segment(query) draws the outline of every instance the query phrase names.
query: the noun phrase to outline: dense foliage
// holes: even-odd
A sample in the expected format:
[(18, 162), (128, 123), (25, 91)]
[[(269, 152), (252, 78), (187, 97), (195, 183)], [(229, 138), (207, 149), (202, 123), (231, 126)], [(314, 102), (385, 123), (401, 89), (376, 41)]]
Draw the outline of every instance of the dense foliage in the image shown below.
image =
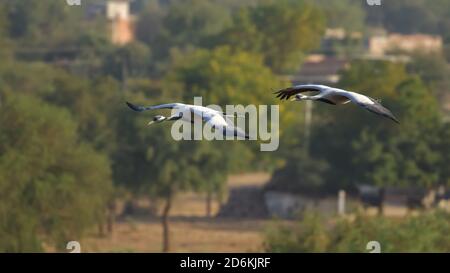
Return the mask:
[(108, 158), (94, 150), (89, 144), (80, 142), (76, 132), (77, 127), (67, 111), (34, 98), (21, 95), (8, 95), (0, 108), (0, 208), (1, 212), (0, 231), (0, 250), (14, 252), (42, 250), (42, 241), (54, 243), (58, 249), (63, 249), (67, 241), (74, 237), (81, 236), (86, 229), (101, 220), (105, 206), (111, 192), (111, 173)]
[(283, 225), (276, 224), (266, 231), (266, 250), (272, 252), (346, 252), (359, 253), (370, 252), (371, 248), (367, 249), (367, 244), (372, 241), (377, 241), (380, 245), (380, 251), (389, 253), (408, 252), (418, 253), (427, 252), (448, 252), (450, 248), (450, 243), (447, 235), (450, 230), (450, 221), (448, 212), (437, 211), (432, 213), (427, 213), (416, 216), (409, 216), (403, 219), (390, 219), (383, 217), (374, 217), (359, 215), (354, 219), (350, 220), (344, 218), (328, 221), (313, 213), (307, 213), (294, 229)]

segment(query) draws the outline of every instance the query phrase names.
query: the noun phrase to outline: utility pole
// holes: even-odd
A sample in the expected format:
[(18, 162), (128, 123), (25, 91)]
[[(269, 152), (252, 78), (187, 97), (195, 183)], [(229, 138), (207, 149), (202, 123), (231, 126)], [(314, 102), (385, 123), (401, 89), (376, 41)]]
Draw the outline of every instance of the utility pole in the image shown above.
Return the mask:
[(305, 127), (304, 131), (305, 145), (305, 150), (308, 155), (309, 153), (310, 139), (311, 131), (311, 127), (312, 115), (313, 105), (311, 100), (306, 100), (305, 109)]
[(346, 192), (343, 190), (339, 190), (338, 195), (338, 215), (345, 215)]

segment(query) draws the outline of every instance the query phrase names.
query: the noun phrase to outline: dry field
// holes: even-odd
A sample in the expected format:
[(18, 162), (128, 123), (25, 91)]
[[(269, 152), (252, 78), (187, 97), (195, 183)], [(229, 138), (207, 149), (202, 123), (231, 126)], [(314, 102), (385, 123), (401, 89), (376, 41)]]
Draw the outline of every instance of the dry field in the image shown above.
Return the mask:
[[(187, 193), (176, 197), (171, 214), (170, 227), (172, 252), (258, 252), (263, 251), (263, 230), (271, 220), (252, 220), (209, 218), (205, 218), (205, 197), (194, 193)], [(162, 228), (159, 219), (142, 216), (120, 220), (115, 224), (113, 234), (102, 238), (95, 234), (84, 239), (81, 243), (83, 252), (160, 252), (162, 241)], [(264, 173), (256, 173), (231, 176), (228, 181), (229, 187), (238, 187), (248, 185), (262, 185), (269, 179), (269, 175)], [(220, 204), (214, 203), (213, 208), (213, 214), (217, 213)]]
[[(262, 244), (263, 240), (261, 231), (264, 227), (264, 221), (258, 221), (217, 220), (213, 219), (209, 220), (188, 218), (190, 219), (171, 219), (171, 244), (172, 252), (258, 252), (262, 251)], [(137, 221), (135, 222), (121, 222), (116, 225), (114, 233), (110, 236), (102, 238), (96, 237), (88, 238), (81, 242), (83, 252), (161, 252), (162, 227), (158, 221)]]

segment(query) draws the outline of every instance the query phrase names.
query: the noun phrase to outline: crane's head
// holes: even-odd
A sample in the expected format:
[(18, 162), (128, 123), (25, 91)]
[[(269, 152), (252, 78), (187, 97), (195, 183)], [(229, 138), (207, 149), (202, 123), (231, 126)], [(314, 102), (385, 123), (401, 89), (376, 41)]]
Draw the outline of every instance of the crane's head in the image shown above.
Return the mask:
[(157, 115), (147, 124), (150, 125), (154, 123), (160, 123), (167, 119), (167, 118), (161, 115)]

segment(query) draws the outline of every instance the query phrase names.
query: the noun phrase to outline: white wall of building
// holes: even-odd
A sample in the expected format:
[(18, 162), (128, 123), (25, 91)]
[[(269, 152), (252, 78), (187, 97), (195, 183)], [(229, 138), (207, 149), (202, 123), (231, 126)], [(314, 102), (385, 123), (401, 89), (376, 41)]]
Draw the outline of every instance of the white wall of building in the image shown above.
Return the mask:
[(122, 20), (128, 20), (130, 16), (130, 11), (129, 2), (125, 0), (110, 0), (112, 1), (108, 1), (107, 8), (107, 18), (111, 20), (121, 19)]

